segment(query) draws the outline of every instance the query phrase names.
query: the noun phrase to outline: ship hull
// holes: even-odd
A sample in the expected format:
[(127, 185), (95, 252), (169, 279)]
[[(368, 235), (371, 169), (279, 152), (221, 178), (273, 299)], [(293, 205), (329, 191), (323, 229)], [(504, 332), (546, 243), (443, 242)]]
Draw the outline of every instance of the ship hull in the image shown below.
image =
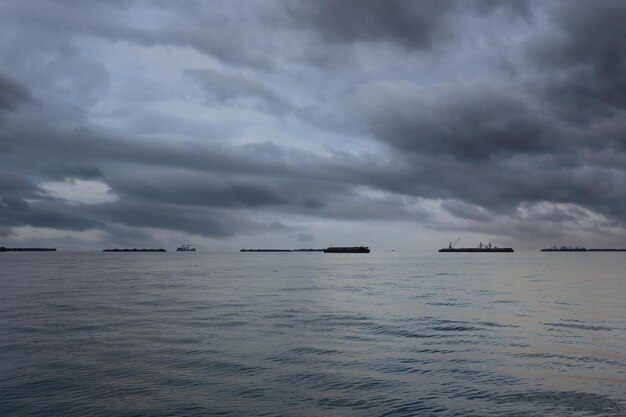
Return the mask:
[(367, 247), (362, 246), (360, 247), (330, 247), (324, 250), (324, 253), (370, 253), (370, 249)]
[(584, 248), (574, 248), (572, 249), (542, 249), (541, 252), (585, 252), (588, 250)]
[(47, 251), (45, 252), (52, 251), (56, 251), (56, 248), (12, 248), (0, 247), (0, 252), (38, 252)]
[(626, 248), (604, 248), (592, 249), (594, 248), (588, 249), (584, 248), (572, 249), (563, 249), (557, 248), (559, 249), (542, 249), (541, 252), (626, 252)]
[(117, 253), (124, 252), (124, 253), (129, 252), (133, 253), (142, 252), (140, 253), (149, 252), (168, 252), (164, 249), (119, 249), (115, 248), (117, 249), (105, 249), (101, 252), (113, 252)]
[(515, 251), (511, 248), (446, 248), (438, 250), (439, 252), (446, 253), (511, 253)]

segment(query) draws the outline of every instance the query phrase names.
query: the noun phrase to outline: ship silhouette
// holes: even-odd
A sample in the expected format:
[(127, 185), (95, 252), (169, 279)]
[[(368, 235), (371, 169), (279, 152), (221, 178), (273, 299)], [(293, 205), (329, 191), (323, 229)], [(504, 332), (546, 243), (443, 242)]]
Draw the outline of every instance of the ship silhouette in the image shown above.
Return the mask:
[(478, 247), (470, 248), (456, 248), (454, 247), (460, 239), (456, 239), (458, 240), (454, 244), (450, 241), (449, 247), (440, 249), (439, 252), (449, 253), (453, 252), (474, 253), (510, 253), (515, 251), (509, 247), (498, 247), (494, 245), (490, 242), (485, 246), (481, 241)]

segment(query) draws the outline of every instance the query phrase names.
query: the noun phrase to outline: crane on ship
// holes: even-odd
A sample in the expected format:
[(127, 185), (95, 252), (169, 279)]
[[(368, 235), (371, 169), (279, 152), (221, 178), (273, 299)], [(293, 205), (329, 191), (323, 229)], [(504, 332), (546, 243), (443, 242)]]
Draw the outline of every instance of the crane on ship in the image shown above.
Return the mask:
[(454, 243), (454, 245), (451, 241), (449, 244), (449, 249), (455, 248), (454, 247), (460, 240), (460, 236)]

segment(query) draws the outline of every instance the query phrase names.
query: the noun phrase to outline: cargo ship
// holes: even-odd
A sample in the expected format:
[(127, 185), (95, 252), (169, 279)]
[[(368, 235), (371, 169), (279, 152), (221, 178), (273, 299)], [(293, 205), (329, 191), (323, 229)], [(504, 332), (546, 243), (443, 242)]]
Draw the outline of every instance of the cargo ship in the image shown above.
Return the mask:
[(541, 252), (583, 252), (588, 250), (584, 247), (580, 247), (578, 246), (574, 247), (568, 246), (564, 246), (558, 247), (554, 246), (550, 248), (541, 249)]
[(332, 253), (370, 253), (370, 249), (365, 246), (359, 246), (357, 247), (329, 247), (325, 249), (241, 249), (240, 252), (260, 252), (264, 253), (269, 252), (304, 252), (311, 253), (315, 252)]
[(324, 253), (370, 253), (370, 249), (368, 247), (364, 246), (360, 246), (356, 247), (329, 247), (324, 250)]
[(448, 248), (443, 248), (438, 251), (441, 252), (446, 252), (478, 253), (510, 253), (515, 251), (511, 248), (499, 247), (495, 246), (490, 242), (485, 246), (481, 241), (478, 247), (472, 248), (455, 248), (454, 246), (458, 241), (454, 244), (450, 243)]
[(289, 249), (241, 249), (240, 252), (293, 252), (293, 250)]
[(137, 248), (129, 249), (125, 249), (127, 248), (121, 249), (116, 248), (114, 249), (104, 249), (103, 252), (168, 252), (164, 249), (135, 249)]
[(196, 249), (194, 245), (188, 244), (184, 244), (182, 245), (175, 250), (177, 251), (196, 251)]
[(0, 247), (0, 252), (31, 252), (56, 251), (56, 248), (14, 248)]
[(555, 247), (549, 248), (541, 249), (541, 252), (626, 252), (626, 248), (589, 248), (589, 249), (582, 247), (567, 247), (565, 246), (557, 247), (553, 246)]

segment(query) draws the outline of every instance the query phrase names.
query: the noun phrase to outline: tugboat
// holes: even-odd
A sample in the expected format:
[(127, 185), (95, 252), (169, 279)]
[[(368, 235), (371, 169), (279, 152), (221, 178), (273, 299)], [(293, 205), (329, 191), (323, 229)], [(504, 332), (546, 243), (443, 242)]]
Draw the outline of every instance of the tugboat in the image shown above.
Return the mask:
[(175, 250), (178, 251), (196, 251), (196, 247), (195, 249), (194, 245), (188, 244), (184, 244), (182, 245)]

